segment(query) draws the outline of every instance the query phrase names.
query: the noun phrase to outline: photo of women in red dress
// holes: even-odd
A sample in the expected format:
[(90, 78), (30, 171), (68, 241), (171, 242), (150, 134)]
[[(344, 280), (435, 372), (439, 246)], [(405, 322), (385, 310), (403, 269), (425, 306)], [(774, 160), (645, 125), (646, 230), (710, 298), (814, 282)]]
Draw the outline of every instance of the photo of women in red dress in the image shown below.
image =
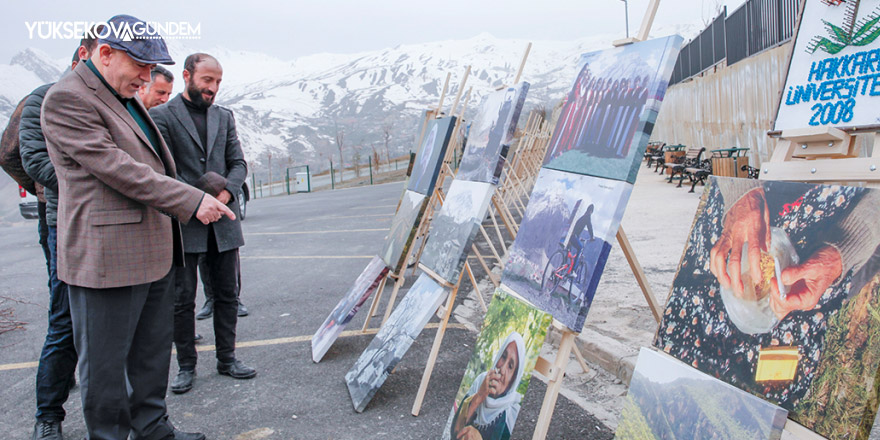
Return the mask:
[(660, 103), (664, 95), (681, 42), (681, 37), (673, 36), (581, 55), (577, 76), (570, 91), (566, 97), (543, 163), (546, 168), (627, 181), (633, 184), (640, 159), (646, 147)]

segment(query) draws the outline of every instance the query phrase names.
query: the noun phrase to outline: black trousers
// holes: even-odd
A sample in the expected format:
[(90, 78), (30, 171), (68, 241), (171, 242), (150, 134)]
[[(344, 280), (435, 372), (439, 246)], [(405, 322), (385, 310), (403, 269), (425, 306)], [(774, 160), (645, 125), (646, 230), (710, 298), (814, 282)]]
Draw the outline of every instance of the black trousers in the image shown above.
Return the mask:
[(230, 362), (234, 360), (235, 338), (237, 319), (237, 269), (239, 256), (238, 249), (219, 252), (213, 232), (209, 232), (208, 249), (207, 253), (185, 253), (185, 267), (178, 267), (175, 280), (176, 298), (174, 309), (174, 341), (177, 348), (178, 366), (183, 370), (193, 370), (197, 362), (197, 353), (195, 347), (195, 302), (198, 277), (199, 257), (204, 258), (204, 262), (214, 295), (214, 307), (213, 320), (217, 360), (221, 362)]
[(75, 348), (79, 356), (78, 365), (84, 419), (90, 440), (117, 440), (126, 438), (151, 440), (164, 438), (173, 431), (167, 419), (165, 399), (171, 353), (171, 329), (168, 324), (172, 318), (173, 308), (172, 271), (157, 282), (104, 290), (68, 285)]
[[(205, 262), (205, 258), (201, 257), (199, 260), (199, 272), (203, 287), (206, 301), (213, 301), (214, 297), (211, 279), (209, 275), (209, 270)], [(237, 282), (236, 287), (236, 296), (237, 300), (240, 300), (241, 285), (241, 279), (240, 260), (236, 258), (236, 278)]]

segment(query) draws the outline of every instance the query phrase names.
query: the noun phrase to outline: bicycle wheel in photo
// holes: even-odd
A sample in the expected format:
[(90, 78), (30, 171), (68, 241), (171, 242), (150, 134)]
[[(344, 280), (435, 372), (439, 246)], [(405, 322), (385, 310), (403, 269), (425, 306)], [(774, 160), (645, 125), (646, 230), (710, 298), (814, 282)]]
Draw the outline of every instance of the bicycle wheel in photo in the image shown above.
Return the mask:
[[(581, 256), (578, 263), (578, 266), (575, 272), (575, 276), (571, 277), (571, 282), (569, 288), (569, 298), (571, 303), (574, 304), (579, 301), (583, 301), (589, 281), (588, 277), (589, 273), (588, 265), (584, 258)], [(578, 292), (575, 295), (574, 288), (577, 285)]]
[(563, 279), (559, 269), (563, 266), (565, 256), (562, 250), (558, 250), (551, 255), (545, 267), (542, 279), (541, 291), (546, 295), (552, 295)]

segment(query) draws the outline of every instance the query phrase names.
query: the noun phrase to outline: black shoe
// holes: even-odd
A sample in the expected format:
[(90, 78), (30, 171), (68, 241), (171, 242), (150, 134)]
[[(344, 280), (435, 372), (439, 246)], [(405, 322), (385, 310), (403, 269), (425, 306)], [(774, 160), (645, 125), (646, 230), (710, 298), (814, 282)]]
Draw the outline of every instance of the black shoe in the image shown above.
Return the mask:
[(204, 304), (200, 311), (195, 315), (196, 319), (201, 320), (209, 318), (213, 315), (213, 300), (209, 299)]
[(237, 317), (241, 317), (248, 316), (249, 312), (247, 308), (240, 302), (242, 301), (238, 301)]
[(162, 440), (206, 440), (206, 436), (201, 433), (189, 433), (180, 431), (175, 428), (171, 434)]
[(219, 374), (231, 376), (236, 379), (249, 379), (256, 376), (256, 370), (247, 366), (237, 359), (229, 363), (225, 363), (218, 361), (217, 364), (217, 369)]
[(176, 394), (181, 394), (185, 393), (189, 391), (193, 388), (193, 383), (195, 375), (196, 374), (194, 370), (180, 370), (177, 375), (173, 380), (170, 386), (171, 391)]
[(200, 334), (196, 333), (193, 340), (195, 341), (193, 342), (198, 342), (202, 340), (203, 338), (204, 337)]
[(52, 421), (38, 420), (35, 425), (34, 431), (32, 439), (35, 440), (63, 440), (61, 421)]

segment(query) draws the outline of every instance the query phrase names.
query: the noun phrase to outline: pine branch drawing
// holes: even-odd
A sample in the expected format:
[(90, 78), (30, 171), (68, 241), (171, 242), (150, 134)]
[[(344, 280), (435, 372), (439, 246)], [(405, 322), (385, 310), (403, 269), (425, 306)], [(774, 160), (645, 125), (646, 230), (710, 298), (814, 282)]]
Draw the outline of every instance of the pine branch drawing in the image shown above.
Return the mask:
[(827, 6), (833, 7), (845, 4), (846, 9), (843, 23), (839, 26), (822, 19), (828, 37), (816, 36), (811, 40), (806, 49), (807, 53), (812, 54), (819, 50), (835, 55), (847, 47), (852, 46), (860, 47), (873, 43), (880, 35), (880, 7), (866, 17), (857, 21), (859, 2), (843, 0), (822, 0)]

